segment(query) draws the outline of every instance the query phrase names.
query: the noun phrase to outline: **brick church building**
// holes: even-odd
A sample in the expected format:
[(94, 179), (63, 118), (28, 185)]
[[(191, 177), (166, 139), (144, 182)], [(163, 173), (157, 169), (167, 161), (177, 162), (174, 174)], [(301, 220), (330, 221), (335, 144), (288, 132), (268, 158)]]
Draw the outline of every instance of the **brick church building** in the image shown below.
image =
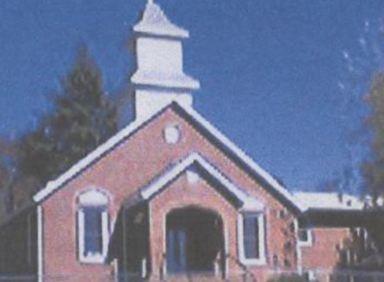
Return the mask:
[(2, 225), (0, 231), (0, 273), (22, 273), (40, 281), (130, 281), (136, 279), (185, 281), (186, 277), (200, 281), (267, 281), (273, 273), (282, 272), (306, 273), (309, 279), (313, 278), (318, 270), (334, 270), (350, 256), (343, 252), (343, 245), (351, 234), (351, 228), (361, 226), (363, 204), (351, 196), (321, 193), (291, 193), (195, 110), (193, 106), (193, 92), (200, 87), (200, 82), (184, 73), (182, 40), (189, 37), (189, 32), (172, 23), (156, 3), (148, 1), (140, 20), (134, 27), (137, 69), (130, 79), (135, 91), (135, 120), (56, 179), (50, 182), (33, 197), (33, 204), (16, 215)]

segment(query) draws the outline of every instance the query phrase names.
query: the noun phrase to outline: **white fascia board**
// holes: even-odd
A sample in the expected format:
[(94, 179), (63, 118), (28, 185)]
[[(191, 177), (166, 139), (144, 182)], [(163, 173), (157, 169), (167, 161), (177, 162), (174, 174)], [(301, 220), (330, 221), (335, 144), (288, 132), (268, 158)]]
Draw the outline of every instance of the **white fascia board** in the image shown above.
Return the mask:
[(156, 112), (144, 119), (136, 120), (129, 124), (129, 125), (113, 136), (104, 143), (98, 147), (84, 158), (79, 161), (68, 170), (53, 181), (49, 181), (45, 187), (34, 195), (33, 198), (34, 202), (40, 202), (60, 187), (70, 179), (85, 168), (90, 164), (101, 156), (106, 152), (112, 148), (122, 140), (128, 136), (142, 125), (148, 121), (154, 116), (160, 112), (165, 108), (172, 102), (170, 102)]
[(339, 194), (334, 192), (295, 192), (293, 194), (299, 202), (303, 203), (307, 203), (308, 209), (313, 210), (326, 210), (333, 211), (331, 210), (346, 211), (358, 211), (364, 209), (364, 202), (359, 200), (357, 197), (347, 194), (342, 195), (342, 199), (339, 198)]
[(231, 151), (250, 167), (255, 173), (259, 175), (278, 192), (282, 195), (292, 204), (296, 207), (303, 213), (307, 208), (306, 204), (298, 202), (296, 198), (287, 190), (274, 179), (268, 172), (263, 169), (256, 163), (238, 147), (216, 128), (196, 111), (191, 107), (181, 106), (184, 110), (200, 124), (202, 125), (221, 142), (227, 148)]
[(44, 249), (43, 251), (44, 244), (43, 231), (44, 233), (43, 226), (43, 213), (42, 206), (38, 204), (37, 209), (37, 268), (38, 282), (42, 282), (43, 281), (43, 277), (44, 265), (43, 267), (44, 261)]
[(224, 187), (243, 204), (241, 209), (254, 210), (262, 210), (264, 207), (264, 205), (255, 199), (249, 196), (229, 180), (221, 173), (201, 156), (197, 153), (193, 153), (179, 163), (166, 173), (148, 186), (142, 189), (140, 193), (143, 199), (147, 200), (160, 191), (165, 185), (173, 180), (190, 166), (196, 163), (212, 176)]
[(185, 106), (176, 101), (172, 101), (145, 119), (136, 120), (98, 147), (84, 158), (78, 162), (55, 180), (50, 182), (41, 190), (33, 196), (33, 200), (38, 203), (55, 191), (70, 179), (106, 152), (112, 148), (122, 140), (128, 136), (137, 129), (171, 104), (175, 103), (199, 124), (209, 132), (227, 148), (251, 168), (255, 173), (261, 177), (275, 189), (279, 193), (289, 201), (292, 205), (296, 207), (302, 212), (308, 209), (304, 203), (301, 203), (288, 191), (283, 187), (269, 174), (264, 170), (216, 128), (191, 107)]

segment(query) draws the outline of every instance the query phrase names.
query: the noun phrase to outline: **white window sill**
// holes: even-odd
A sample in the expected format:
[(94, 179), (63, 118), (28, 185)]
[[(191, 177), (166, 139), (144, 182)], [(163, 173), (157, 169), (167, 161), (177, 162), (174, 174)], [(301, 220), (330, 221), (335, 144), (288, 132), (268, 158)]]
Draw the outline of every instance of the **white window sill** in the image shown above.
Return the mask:
[(255, 259), (251, 259), (241, 258), (240, 261), (243, 264), (249, 266), (259, 266), (266, 265), (266, 260), (265, 258)]
[(298, 246), (303, 247), (311, 247), (312, 245), (312, 241), (298, 241)]
[(81, 263), (94, 264), (103, 264), (105, 261), (105, 257), (101, 255), (89, 255), (87, 256), (79, 258)]

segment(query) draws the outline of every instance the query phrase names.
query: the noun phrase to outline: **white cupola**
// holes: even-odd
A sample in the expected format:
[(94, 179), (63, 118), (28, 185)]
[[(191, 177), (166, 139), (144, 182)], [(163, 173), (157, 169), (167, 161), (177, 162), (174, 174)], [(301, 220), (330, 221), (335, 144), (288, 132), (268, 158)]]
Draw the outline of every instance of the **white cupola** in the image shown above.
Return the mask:
[(151, 0), (148, 0), (140, 21), (133, 28), (135, 35), (135, 52), (137, 68), (136, 72), (131, 76), (131, 82), (134, 87), (135, 93), (135, 113), (136, 119), (142, 119), (153, 113), (173, 100), (177, 100), (179, 103), (190, 106), (192, 105), (192, 91), (199, 89), (200, 85), (198, 81), (185, 74), (183, 70), (183, 55), (182, 40), (189, 37), (189, 32), (181, 28), (170, 22), (160, 7)]

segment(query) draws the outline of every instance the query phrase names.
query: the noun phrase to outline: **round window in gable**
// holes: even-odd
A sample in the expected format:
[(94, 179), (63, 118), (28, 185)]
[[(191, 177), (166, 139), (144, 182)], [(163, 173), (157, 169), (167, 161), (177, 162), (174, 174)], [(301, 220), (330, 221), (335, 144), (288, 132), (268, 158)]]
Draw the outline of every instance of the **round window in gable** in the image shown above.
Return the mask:
[(168, 125), (164, 130), (164, 137), (165, 141), (169, 144), (176, 144), (180, 139), (181, 135), (179, 127), (176, 125)]

